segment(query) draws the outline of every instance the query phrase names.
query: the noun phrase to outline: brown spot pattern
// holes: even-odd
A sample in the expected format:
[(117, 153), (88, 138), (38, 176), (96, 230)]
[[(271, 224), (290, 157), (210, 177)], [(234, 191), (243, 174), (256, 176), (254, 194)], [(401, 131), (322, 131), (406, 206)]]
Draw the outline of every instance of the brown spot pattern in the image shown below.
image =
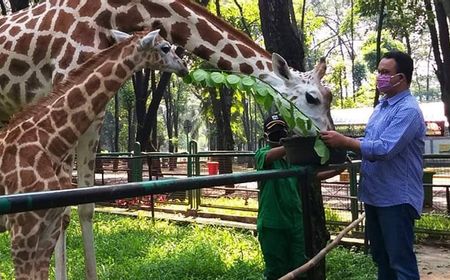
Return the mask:
[(33, 53), (33, 63), (36, 65), (42, 60), (45, 58), (46, 54), (50, 44), (50, 42), (52, 38), (50, 35), (41, 35), (43, 36), (39, 36), (36, 41), (36, 46)]
[(52, 10), (46, 12), (44, 18), (43, 18), (39, 27), (38, 30), (43, 31), (49, 30), (51, 26), (52, 22), (54, 18), (55, 11), (54, 9), (50, 9)]
[(15, 84), (13, 85), (12, 85), (11, 89), (8, 93), (7, 95), (10, 100), (17, 104), (20, 102), (20, 95), (21, 89), (20, 91), (20, 86), (19, 84)]
[[(109, 100), (109, 98), (106, 94), (102, 93), (94, 97), (92, 101), (93, 108), (93, 112), (94, 110), (95, 114), (98, 114), (104, 110), (106, 105)], [(116, 81), (115, 83), (117, 83)]]
[(104, 62), (101, 67), (96, 71), (99, 72), (102, 77), (108, 77), (112, 75), (112, 69), (114, 65), (114, 63), (112, 62)]
[(223, 59), (225, 58), (220, 58), (217, 64), (219, 68), (219, 69), (224, 70), (232, 70), (232, 63), (230, 61)]
[(233, 58), (236, 58), (238, 54), (237, 53), (234, 47), (230, 44), (226, 44), (224, 48), (223, 48), (221, 52), (222, 52), (227, 55)]
[(112, 29), (111, 22), (112, 13), (110, 11), (106, 10), (99, 14), (95, 20), (96, 24), (101, 27), (108, 29)]
[(255, 57), (256, 55), (256, 54), (253, 50), (246, 46), (238, 43), (236, 45), (244, 58), (248, 58)]
[(45, 12), (46, 10), (46, 6), (44, 5), (40, 5), (36, 7), (37, 8), (32, 9), (32, 15), (37, 16), (35, 15), (39, 15)]
[[(26, 90), (29, 91), (42, 87), (42, 85), (37, 76), (36, 72), (33, 72), (32, 74), (27, 81), (26, 86)], [(28, 100), (28, 96), (27, 99), (27, 101), (30, 101), (32, 100)]]
[(79, 13), (81, 17), (91, 17), (100, 9), (101, 5), (100, 1), (86, 1), (85, 5), (84, 5), (79, 9)]
[(73, 128), (68, 127), (63, 130), (62, 129), (61, 133), (60, 133), (63, 138), (69, 143), (74, 143), (76, 142), (78, 138), (77, 136), (72, 129)]
[(89, 128), (90, 122), (88, 121), (88, 117), (84, 111), (80, 111), (72, 115), (71, 120), (71, 121), (75, 126), (81, 135), (83, 133), (87, 130), (88, 126)]
[(73, 110), (74, 109), (79, 107), (85, 104), (86, 100), (83, 94), (79, 88), (75, 88), (71, 90), (71, 91), (67, 96), (67, 100), (69, 108)]
[(133, 23), (138, 23), (143, 22), (143, 18), (138, 10), (137, 6), (134, 6), (125, 13), (121, 13), (116, 16), (116, 22), (118, 23), (119, 27), (123, 26), (123, 30), (121, 27), (121, 30), (126, 31), (133, 31), (128, 27), (130, 23), (131, 18)]
[(8, 146), (6, 147), (2, 156), (0, 169), (3, 173), (7, 173), (11, 171), (16, 168), (16, 161), (17, 147), (13, 145), (14, 146)]
[(26, 28), (29, 29), (35, 29), (38, 19), (39, 18), (33, 18), (29, 20), (25, 25)]
[(26, 187), (30, 186), (36, 181), (36, 177), (34, 172), (30, 170), (22, 170), (19, 175), (21, 179), (21, 181), (22, 187), (26, 188)]
[(69, 147), (64, 143), (60, 137), (56, 137), (51, 140), (48, 146), (48, 150), (54, 155), (58, 157), (61, 157), (68, 151)]
[(173, 2), (168, 5), (174, 10), (174, 11), (182, 17), (185, 18), (189, 17), (191, 14), (183, 5), (177, 2)]
[(66, 40), (63, 38), (55, 38), (52, 45), (51, 50), (51, 56), (52, 58), (56, 58), (59, 54), (61, 51), (64, 44)]
[(75, 48), (70, 44), (67, 44), (65, 52), (63, 57), (60, 59), (59, 64), (59, 65), (61, 69), (65, 69), (69, 67), (72, 60), (75, 52)]
[(86, 92), (90, 95), (98, 90), (101, 84), (101, 83), (98, 77), (96, 76), (91, 76), (87, 82), (86, 81), (85, 88)]
[(239, 66), (239, 68), (241, 72), (249, 75), (253, 73), (254, 70), (252, 66), (246, 63), (241, 63)]
[(54, 66), (50, 64), (46, 64), (41, 68), (41, 72), (43, 76), (44, 76), (47, 81), (51, 80), (54, 69)]
[(53, 177), (54, 173), (51, 160), (44, 154), (38, 159), (37, 164), (40, 168), (37, 169), (37, 171), (40, 177), (44, 178), (42, 179), (47, 179)]
[(150, 1), (143, 1), (140, 3), (142, 3), (146, 10), (150, 15), (153, 18), (169, 18), (172, 16), (169, 10), (168, 10), (163, 6)]
[(263, 62), (260, 60), (259, 59), (256, 63), (256, 65), (258, 68), (259, 69), (263, 70), (264, 68)]
[(115, 71), (116, 76), (120, 79), (124, 79), (126, 77), (127, 73), (124, 68), (120, 65), (118, 65), (116, 69), (116, 73)]
[(20, 31), (21, 30), (20, 27), (15, 26), (13, 27), (9, 30), (9, 34), (13, 37), (17, 35)]
[(8, 84), (10, 80), (9, 77), (4, 74), (0, 76), (0, 88), (4, 89), (7, 84)]
[(50, 115), (57, 128), (60, 127), (64, 126), (67, 123), (68, 119), (68, 113), (64, 110), (55, 110), (51, 111)]
[(210, 43), (214, 46), (216, 46), (218, 42), (222, 39), (223, 39), (222, 34), (212, 29), (208, 23), (204, 20), (203, 19), (199, 19), (198, 23), (196, 25), (198, 31), (202, 40), (206, 41)]
[(15, 52), (20, 53), (18, 54), (28, 55), (28, 52), (30, 48), (32, 37), (33, 39), (33, 34), (31, 33), (25, 33), (27, 34), (23, 34), (17, 41), (15, 49)]
[(63, 10), (60, 10), (56, 20), (57, 23), (54, 28), (56, 32), (61, 32), (65, 34), (67, 34), (69, 30), (73, 23), (74, 23), (75, 19), (73, 15), (68, 13)]
[(120, 87), (122, 83), (119, 81), (111, 79), (104, 81), (104, 84), (107, 90), (111, 92), (116, 92)]
[(90, 27), (90, 25), (86, 22), (80, 22), (76, 27), (73, 32), (71, 36), (71, 37), (74, 41), (78, 42), (83, 45), (87, 46), (91, 46), (94, 47), (94, 43), (95, 35), (96, 32), (94, 28)]
[(193, 53), (200, 57), (201, 57), (206, 60), (209, 60), (214, 52), (214, 51), (202, 45), (198, 47), (193, 50)]

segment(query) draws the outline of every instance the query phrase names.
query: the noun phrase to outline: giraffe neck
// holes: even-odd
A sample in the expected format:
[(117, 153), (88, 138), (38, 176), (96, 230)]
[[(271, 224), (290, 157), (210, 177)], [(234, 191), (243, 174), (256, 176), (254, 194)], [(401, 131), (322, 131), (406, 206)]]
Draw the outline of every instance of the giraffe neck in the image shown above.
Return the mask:
[[(143, 27), (158, 28), (162, 30), (161, 34), (173, 43), (181, 46), (200, 57), (219, 69), (238, 72), (259, 77), (263, 74), (272, 74), (272, 64), (270, 54), (245, 35), (227, 23), (213, 15), (203, 7), (188, 0), (154, 0), (120, 1), (110, 0), (102, 2), (102, 5), (95, 14), (95, 24), (104, 29), (116, 28), (120, 30), (128, 32), (142, 29)], [(98, 4), (96, 0), (91, 1), (92, 9)]]
[[(89, 127), (99, 114), (103, 113), (108, 102), (116, 93), (125, 81), (131, 77), (134, 72), (142, 68), (144, 63), (150, 59), (137, 50), (136, 37), (113, 46), (97, 54), (76, 69), (70, 72), (66, 78), (45, 98), (20, 113), (16, 114), (7, 127), (13, 128), (19, 125), (30, 129), (27, 124), (33, 123), (43, 137), (48, 137), (47, 148), (54, 157), (63, 160), (76, 144), (79, 138)], [(126, 56), (126, 60), (121, 58)], [(152, 66), (147, 63), (147, 67)], [(152, 68), (157, 69), (157, 65)]]

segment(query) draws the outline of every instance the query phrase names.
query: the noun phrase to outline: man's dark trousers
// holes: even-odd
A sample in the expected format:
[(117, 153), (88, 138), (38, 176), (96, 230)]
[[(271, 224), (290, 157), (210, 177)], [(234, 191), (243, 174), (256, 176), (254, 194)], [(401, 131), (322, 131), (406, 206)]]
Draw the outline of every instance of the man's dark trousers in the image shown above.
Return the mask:
[(377, 207), (365, 204), (366, 220), (367, 232), (370, 243), (370, 248), (373, 260), (378, 266), (378, 280), (413, 280), (420, 279), (418, 270), (416, 257), (413, 250), (414, 236), (414, 221), (418, 216), (414, 208), (408, 204), (403, 204), (387, 207)]

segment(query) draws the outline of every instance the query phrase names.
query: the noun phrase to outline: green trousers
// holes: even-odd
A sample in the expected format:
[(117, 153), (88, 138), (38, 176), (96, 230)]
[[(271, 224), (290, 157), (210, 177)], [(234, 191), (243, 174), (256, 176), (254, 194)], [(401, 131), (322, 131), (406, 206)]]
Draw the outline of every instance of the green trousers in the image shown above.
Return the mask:
[(265, 263), (265, 271), (264, 273), (267, 280), (277, 279), (283, 276), (287, 273), (299, 267), (306, 262), (303, 227), (298, 227), (290, 229), (281, 229), (262, 227), (258, 229), (258, 237)]

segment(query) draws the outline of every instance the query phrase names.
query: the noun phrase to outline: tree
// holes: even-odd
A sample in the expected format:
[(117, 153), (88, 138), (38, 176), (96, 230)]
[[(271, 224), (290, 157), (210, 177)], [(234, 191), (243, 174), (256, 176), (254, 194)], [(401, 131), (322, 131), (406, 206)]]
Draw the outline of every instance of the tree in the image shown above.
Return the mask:
[(29, 7), (29, 1), (27, 0), (9, 0), (9, 1), (11, 5), (11, 10), (13, 13), (18, 11)]
[(283, 0), (258, 0), (260, 11), (261, 25), (266, 49), (270, 52), (275, 52), (281, 55), (288, 63), (291, 67), (300, 71), (305, 71), (304, 60), (305, 56), (302, 33), (298, 30), (295, 15), (291, 1)]
[[(430, 32), (433, 52), (436, 64), (435, 72), (440, 84), (441, 94), (441, 98), (444, 104), (444, 112), (448, 120), (450, 120), (450, 38), (449, 29), (448, 27), (447, 18), (444, 12), (444, 3), (438, 0), (434, 0), (434, 12), (431, 4), (431, 0), (424, 0), (425, 6), (427, 13), (427, 22)], [(436, 29), (436, 23), (437, 21), (438, 29)]]

